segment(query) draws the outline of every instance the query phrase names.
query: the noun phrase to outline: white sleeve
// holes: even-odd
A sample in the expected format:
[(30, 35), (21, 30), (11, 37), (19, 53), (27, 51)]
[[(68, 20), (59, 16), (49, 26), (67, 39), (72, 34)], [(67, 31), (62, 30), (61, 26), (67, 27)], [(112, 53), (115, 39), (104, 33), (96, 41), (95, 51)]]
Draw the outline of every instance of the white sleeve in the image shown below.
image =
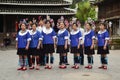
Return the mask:
[(18, 41), (18, 38), (16, 38), (16, 41)]

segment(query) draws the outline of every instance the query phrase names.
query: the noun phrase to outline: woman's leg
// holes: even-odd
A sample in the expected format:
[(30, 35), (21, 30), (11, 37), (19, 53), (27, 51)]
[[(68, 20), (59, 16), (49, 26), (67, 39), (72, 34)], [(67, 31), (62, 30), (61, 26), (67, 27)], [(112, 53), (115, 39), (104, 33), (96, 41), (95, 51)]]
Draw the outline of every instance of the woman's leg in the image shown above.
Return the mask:
[(30, 61), (31, 67), (28, 69), (34, 69), (35, 61), (35, 57), (31, 55), (30, 56)]
[(32, 66), (31, 55), (29, 54), (27, 55), (29, 67), (31, 67)]
[(73, 68), (78, 69), (79, 67), (79, 65), (80, 61), (79, 63), (80, 59), (80, 54), (79, 53), (75, 53), (74, 55), (75, 63), (75, 67)]
[(65, 66), (66, 66), (66, 53), (63, 53), (62, 56), (62, 65)]
[(22, 68), (23, 66), (23, 58), (20, 54), (19, 56), (19, 64)]
[(50, 55), (50, 64), (52, 65), (54, 62), (54, 57), (52, 52)]
[(32, 56), (32, 65), (34, 68), (35, 64), (35, 56)]
[(80, 62), (80, 54), (78, 52), (76, 55), (76, 64), (78, 65)]
[(101, 53), (100, 59), (101, 63), (101, 67), (99, 67), (100, 69), (103, 68), (104, 64), (104, 58), (103, 60), (104, 57)]
[(83, 51), (81, 51), (80, 56), (80, 64), (83, 65), (84, 65), (84, 56)]
[(39, 61), (40, 63), (39, 59), (40, 61), (39, 56), (35, 56), (36, 58), (36, 65), (38, 65), (39, 66), (40, 64)]
[(88, 54), (87, 57), (88, 62), (88, 66), (87, 66), (84, 68), (92, 69), (93, 61), (93, 55), (92, 54)]
[(24, 60), (23, 58), (24, 64), (23, 70), (27, 70), (28, 61), (27, 56), (28, 55), (25, 55), (23, 56)]
[(108, 61), (107, 54), (103, 54), (102, 56), (103, 60), (103, 65), (104, 67), (102, 68), (107, 69)]
[(39, 70), (39, 64), (40, 66), (39, 60), (39, 56), (35, 56), (36, 60), (36, 70)]
[(94, 62), (93, 61), (93, 55), (92, 54), (88, 54), (88, 65), (92, 66)]
[(62, 55), (63, 54), (59, 53), (59, 65), (63, 64), (62, 63)]
[(68, 60), (68, 53), (66, 53), (66, 65), (69, 65)]
[(24, 66), (23, 62), (23, 58), (20, 54), (19, 57), (19, 66), (21, 67), (16, 70), (22, 70), (23, 66)]
[(45, 54), (45, 66), (46, 64), (45, 68), (47, 68), (49, 66), (48, 62), (49, 64), (49, 54)]

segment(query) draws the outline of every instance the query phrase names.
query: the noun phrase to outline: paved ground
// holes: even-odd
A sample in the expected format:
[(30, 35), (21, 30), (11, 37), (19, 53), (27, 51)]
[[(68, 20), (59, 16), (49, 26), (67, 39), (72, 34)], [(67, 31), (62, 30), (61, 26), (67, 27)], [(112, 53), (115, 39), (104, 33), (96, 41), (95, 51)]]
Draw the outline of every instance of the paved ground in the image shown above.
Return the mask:
[[(110, 55), (108, 56), (109, 58), (109, 69), (107, 70), (100, 70), (99, 71), (98, 66), (100, 66), (99, 56), (97, 55), (95, 55), (94, 60), (95, 60), (94, 67), (92, 70), (88, 70), (83, 67), (85, 66), (81, 66), (81, 68), (77, 70), (71, 69), (71, 66), (73, 63), (72, 56), (73, 55), (69, 54), (69, 62), (71, 65), (69, 65), (67, 69), (63, 70), (59, 69), (58, 66), (58, 56), (57, 54), (53, 54), (55, 55), (55, 59), (54, 68), (51, 70), (45, 70), (42, 66), (40, 71), (32, 70), (33, 71), (28, 70), (24, 72), (20, 71), (18, 71), (16, 70), (18, 66), (17, 64), (18, 60), (18, 56), (16, 54), (16, 50), (9, 49), (7, 50), (3, 50), (5, 51), (0, 50), (0, 80), (116, 80), (120, 79), (120, 50), (114, 50), (114, 51), (112, 50)], [(85, 65), (87, 65), (86, 56), (85, 58)]]

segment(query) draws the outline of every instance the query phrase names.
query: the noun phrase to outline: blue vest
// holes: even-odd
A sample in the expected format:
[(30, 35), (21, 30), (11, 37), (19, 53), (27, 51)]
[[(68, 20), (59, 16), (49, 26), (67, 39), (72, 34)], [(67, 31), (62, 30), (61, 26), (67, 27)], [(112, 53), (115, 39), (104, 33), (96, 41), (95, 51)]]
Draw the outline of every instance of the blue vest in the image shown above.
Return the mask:
[(42, 40), (42, 36), (40, 32), (38, 31), (34, 32), (36, 33), (30, 34), (31, 38), (30, 47), (32, 48), (36, 48), (38, 46), (39, 40)]
[(105, 41), (109, 39), (109, 34), (107, 30), (106, 30), (102, 32), (100, 30), (97, 35), (98, 42), (98, 46), (104, 46), (105, 45)]
[(71, 42), (70, 42), (72, 47), (77, 47), (79, 43), (79, 41), (82, 36), (81, 37), (81, 32), (80, 31), (75, 34), (70, 33), (70, 38)]
[(65, 45), (66, 38), (67, 39), (69, 39), (68, 32), (66, 29), (64, 32), (60, 33), (59, 32), (58, 30), (58, 35), (57, 36), (58, 40), (57, 45)]
[(44, 33), (46, 32), (42, 31), (43, 40), (43, 44), (54, 44), (54, 39), (53, 39), (56, 35), (55, 30), (54, 32), (53, 28), (51, 33)]
[(18, 48), (25, 48), (27, 44), (27, 41), (30, 41), (31, 39), (29, 32), (27, 31), (22, 34), (21, 31), (19, 31), (16, 38), (17, 38), (18, 44)]
[(91, 46), (92, 45), (92, 41), (94, 37), (95, 39), (95, 35), (93, 30), (90, 30), (90, 31), (86, 33), (85, 31), (84, 42), (84, 46)]

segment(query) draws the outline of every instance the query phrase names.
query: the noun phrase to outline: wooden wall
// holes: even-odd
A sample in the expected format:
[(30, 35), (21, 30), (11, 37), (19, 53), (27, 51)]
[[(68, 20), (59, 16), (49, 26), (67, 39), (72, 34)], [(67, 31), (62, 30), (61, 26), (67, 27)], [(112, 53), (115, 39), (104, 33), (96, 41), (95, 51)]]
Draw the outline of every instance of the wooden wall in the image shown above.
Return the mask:
[(99, 9), (98, 17), (99, 19), (104, 18), (108, 18), (116, 16), (120, 16), (120, 0), (113, 0), (111, 1), (107, 0), (103, 2), (98, 5)]

